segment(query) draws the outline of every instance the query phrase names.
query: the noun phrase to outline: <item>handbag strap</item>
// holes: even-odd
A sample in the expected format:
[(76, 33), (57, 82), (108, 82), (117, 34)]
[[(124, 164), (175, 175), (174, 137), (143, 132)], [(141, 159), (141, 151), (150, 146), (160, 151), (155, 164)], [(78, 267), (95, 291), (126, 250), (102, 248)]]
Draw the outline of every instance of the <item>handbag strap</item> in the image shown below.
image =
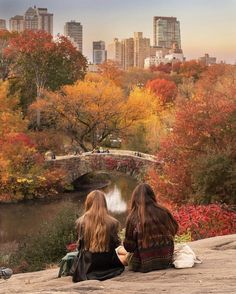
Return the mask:
[(83, 230), (83, 226), (80, 222), (78, 225), (78, 247), (77, 245), (78, 251), (80, 251), (84, 249), (84, 237)]

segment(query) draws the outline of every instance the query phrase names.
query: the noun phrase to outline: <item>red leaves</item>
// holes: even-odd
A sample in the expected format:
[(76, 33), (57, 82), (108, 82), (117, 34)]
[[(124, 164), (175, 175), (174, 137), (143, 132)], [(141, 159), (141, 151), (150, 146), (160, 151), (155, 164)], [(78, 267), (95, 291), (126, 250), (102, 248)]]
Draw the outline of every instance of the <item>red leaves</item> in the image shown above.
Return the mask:
[[(212, 154), (223, 155), (230, 159), (234, 160), (236, 147), (236, 122), (235, 118), (236, 112), (236, 94), (235, 71), (230, 65), (227, 69), (221, 67), (210, 68), (199, 81), (195, 87), (195, 94), (192, 99), (183, 101), (177, 104), (175, 110), (175, 121), (169, 134), (161, 141), (160, 150), (157, 156), (159, 160), (163, 161), (163, 175), (157, 175), (156, 184), (156, 190), (164, 196), (170, 198), (176, 202), (184, 202), (195, 197), (196, 189), (195, 175), (200, 162), (202, 162)], [(219, 198), (224, 196), (216, 188), (216, 194)], [(222, 73), (221, 78), (215, 73)], [(202, 197), (205, 195), (197, 195)]]
[(8, 143), (13, 144), (21, 143), (26, 146), (32, 148), (30, 147), (35, 147), (35, 145), (30, 138), (30, 137), (23, 133), (12, 133), (8, 135), (7, 138)]
[(173, 214), (177, 221), (179, 225), (179, 230), (178, 234), (181, 235), (189, 231), (191, 232), (192, 239), (195, 240), (217, 236), (231, 234), (236, 234), (236, 211), (232, 211), (229, 207), (216, 204), (206, 205), (196, 205), (198, 206), (187, 204), (189, 205), (184, 205), (176, 209)]
[(9, 47), (6, 51), (7, 54), (14, 54), (15, 50), (17, 50), (21, 52), (30, 53), (34, 54), (33, 53), (44, 50), (48, 51), (49, 50), (53, 49), (54, 44), (52, 41), (52, 36), (46, 32), (44, 31), (34, 31), (26, 30), (20, 34), (16, 37), (11, 39), (10, 44), (9, 42)]
[(172, 81), (167, 80), (163, 79), (156, 79), (148, 82), (146, 86), (149, 89), (160, 99), (161, 104), (164, 104), (173, 102), (175, 100), (177, 93), (177, 89), (176, 84)]
[(16, 77), (25, 78), (25, 82), (35, 83), (38, 92), (36, 94), (40, 96), (43, 89), (48, 88), (54, 90), (65, 84), (71, 84), (81, 77), (83, 77), (87, 62), (83, 55), (78, 51), (66, 37), (60, 35), (55, 41), (51, 35), (43, 31), (34, 31), (26, 30), (10, 40), (9, 44), (5, 51), (6, 56), (10, 58), (13, 70), (12, 72)]

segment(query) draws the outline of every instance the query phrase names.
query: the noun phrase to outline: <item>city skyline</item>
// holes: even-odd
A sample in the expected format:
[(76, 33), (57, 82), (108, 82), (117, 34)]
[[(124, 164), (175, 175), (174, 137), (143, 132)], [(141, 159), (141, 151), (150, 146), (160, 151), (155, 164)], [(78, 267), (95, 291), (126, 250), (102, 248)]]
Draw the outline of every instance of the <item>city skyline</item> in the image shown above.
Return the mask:
[(104, 40), (107, 45), (115, 38), (123, 39), (132, 37), (134, 32), (143, 32), (146, 37), (152, 40), (153, 32), (153, 17), (157, 15), (162, 16), (170, 16), (177, 17), (180, 22), (181, 30), (181, 41), (184, 54), (188, 59), (197, 58), (207, 53), (211, 56), (216, 56), (218, 62), (221, 60), (231, 63), (235, 63), (236, 59), (236, 21), (234, 15), (236, 8), (236, 0), (227, 0), (223, 2), (218, 0), (205, 1), (201, 0), (184, 1), (169, 0), (168, 4), (162, 0), (133, 0), (129, 1), (119, 0), (73, 0), (64, 1), (42, 0), (38, 1), (24, 0), (0, 0), (0, 18), (7, 20), (7, 25), (9, 28), (9, 18), (18, 14), (22, 15), (30, 6), (47, 7), (50, 12), (54, 14), (54, 36), (58, 33), (63, 34), (65, 23), (71, 20), (79, 21), (83, 26), (83, 53), (92, 61), (92, 41)]

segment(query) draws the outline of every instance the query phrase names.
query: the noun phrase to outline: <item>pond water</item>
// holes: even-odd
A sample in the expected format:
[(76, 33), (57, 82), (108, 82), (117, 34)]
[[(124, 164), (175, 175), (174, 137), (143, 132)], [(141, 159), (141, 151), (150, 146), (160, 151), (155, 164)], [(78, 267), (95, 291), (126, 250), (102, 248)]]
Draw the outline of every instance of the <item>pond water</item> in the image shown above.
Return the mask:
[[(78, 206), (79, 211), (83, 211), (83, 203), (89, 191), (85, 191), (81, 192), (65, 193), (58, 198), (53, 200), (30, 201), (16, 204), (0, 204), (0, 244), (11, 242), (17, 242), (27, 235), (37, 234), (39, 228), (43, 222), (52, 220), (57, 214), (60, 211), (69, 203)], [(111, 183), (105, 188), (102, 190), (105, 191), (109, 212), (120, 221), (122, 226), (124, 226), (126, 217), (129, 200), (132, 192), (137, 183), (134, 179), (125, 175), (114, 174), (110, 175)]]

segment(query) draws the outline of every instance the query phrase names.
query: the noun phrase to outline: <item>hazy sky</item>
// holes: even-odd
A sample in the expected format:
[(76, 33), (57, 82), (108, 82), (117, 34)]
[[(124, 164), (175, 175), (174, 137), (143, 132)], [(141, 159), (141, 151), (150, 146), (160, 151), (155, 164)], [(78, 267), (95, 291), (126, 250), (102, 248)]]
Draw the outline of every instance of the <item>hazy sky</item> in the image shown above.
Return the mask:
[(92, 49), (92, 41), (99, 40), (104, 40), (107, 44), (111, 42), (114, 37), (123, 38), (131, 37), (135, 31), (139, 31), (143, 32), (145, 37), (150, 37), (152, 44), (153, 23), (152, 25), (153, 16), (175, 16), (180, 20), (181, 30), (182, 48), (187, 59), (196, 58), (203, 55), (207, 52), (211, 55), (217, 57), (218, 61), (223, 60), (233, 63), (236, 61), (236, 0), (133, 0), (0, 0), (0, 18), (8, 19), (17, 14), (23, 14), (29, 6), (46, 7), (54, 14), (54, 34), (63, 33), (63, 29), (65, 21), (75, 20), (82, 23), (84, 36), (83, 40), (84, 54), (90, 57)]

